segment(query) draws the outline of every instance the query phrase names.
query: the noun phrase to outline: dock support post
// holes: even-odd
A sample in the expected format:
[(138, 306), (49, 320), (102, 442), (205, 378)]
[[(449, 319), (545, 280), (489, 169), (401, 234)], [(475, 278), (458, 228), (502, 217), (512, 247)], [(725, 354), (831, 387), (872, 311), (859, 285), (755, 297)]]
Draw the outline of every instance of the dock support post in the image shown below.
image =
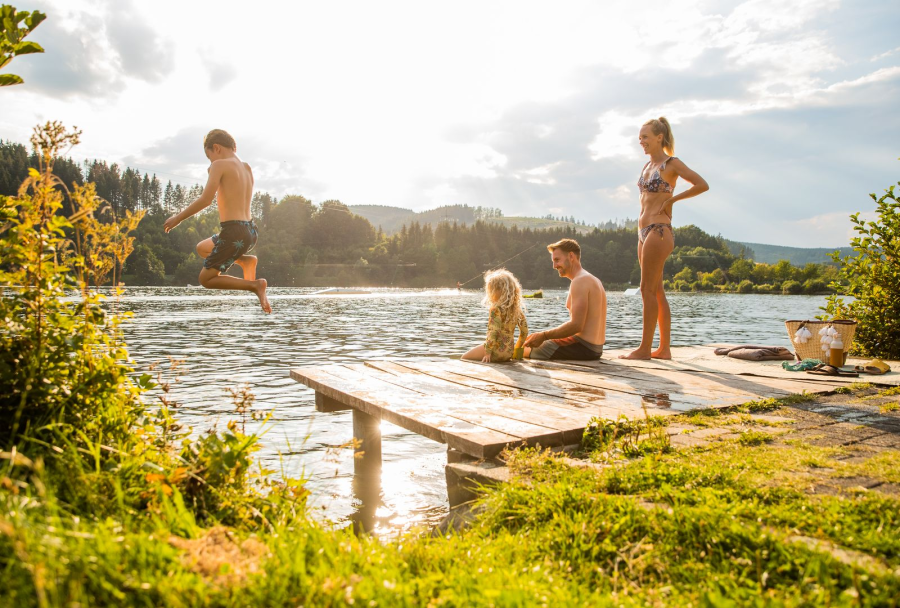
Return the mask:
[(379, 472), (381, 467), (382, 459), (382, 447), (381, 442), (380, 419), (357, 409), (353, 409), (353, 435), (357, 443), (354, 449), (354, 473), (361, 474)]

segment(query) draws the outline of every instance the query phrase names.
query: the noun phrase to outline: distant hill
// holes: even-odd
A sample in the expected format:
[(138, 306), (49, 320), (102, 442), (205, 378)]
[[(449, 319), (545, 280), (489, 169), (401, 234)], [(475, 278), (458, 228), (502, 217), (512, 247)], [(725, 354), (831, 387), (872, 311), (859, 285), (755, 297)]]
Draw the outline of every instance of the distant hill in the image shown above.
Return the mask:
[(560, 228), (574, 228), (578, 234), (584, 234), (594, 231), (594, 226), (583, 225), (567, 221), (555, 220), (542, 218), (520, 217), (501, 217), (497, 218), (490, 218), (485, 221), (505, 225), (510, 227), (515, 225), (522, 229), (529, 229), (534, 230)]
[(522, 229), (528, 228), (534, 230), (556, 228), (573, 228), (580, 234), (591, 232), (595, 227), (562, 220), (526, 217), (506, 217), (493, 214), (485, 218), (481, 208), (475, 208), (464, 205), (445, 206), (422, 212), (418, 212), (399, 207), (375, 205), (354, 205), (348, 207), (352, 212), (366, 218), (375, 226), (380, 226), (384, 232), (390, 234), (396, 232), (404, 225), (414, 221), (424, 224), (436, 225), (443, 221), (457, 222), (465, 224), (473, 224), (481, 214), (484, 221), (510, 226), (515, 225)]
[(445, 206), (422, 212), (416, 212), (409, 209), (391, 206), (371, 205), (354, 205), (349, 207), (350, 211), (369, 220), (373, 226), (380, 226), (384, 232), (390, 234), (396, 232), (405, 224), (409, 224), (414, 221), (424, 224), (436, 225), (442, 221), (458, 222), (468, 224), (474, 223), (476, 218), (474, 208), (462, 205)]
[[(572, 228), (579, 234), (590, 233), (595, 227), (564, 220), (528, 217), (506, 217), (499, 214), (499, 210), (485, 210), (464, 205), (445, 206), (421, 212), (399, 207), (376, 205), (355, 205), (348, 207), (352, 212), (364, 217), (375, 226), (380, 226), (386, 233), (391, 234), (399, 230), (404, 225), (414, 221), (434, 226), (443, 221), (447, 221), (472, 224), (481, 216), (484, 221), (533, 230), (561, 228)], [(852, 251), (850, 247), (836, 248), (804, 248), (725, 240), (733, 254), (739, 255), (743, 247), (746, 257), (758, 262), (773, 264), (784, 258), (795, 265), (802, 266), (808, 263), (831, 263), (829, 254), (838, 248), (843, 256)], [(621, 225), (633, 229), (637, 224), (636, 220), (625, 219), (600, 225), (604, 228), (611, 229)]]
[(829, 248), (803, 248), (755, 243), (739, 242), (726, 240), (731, 252), (736, 255), (740, 254), (742, 248), (745, 248), (745, 257), (750, 258), (757, 262), (772, 264), (784, 259), (797, 266), (802, 266), (808, 263), (831, 263), (830, 253), (836, 250), (840, 251), (842, 255), (846, 255), (852, 251), (851, 247)]

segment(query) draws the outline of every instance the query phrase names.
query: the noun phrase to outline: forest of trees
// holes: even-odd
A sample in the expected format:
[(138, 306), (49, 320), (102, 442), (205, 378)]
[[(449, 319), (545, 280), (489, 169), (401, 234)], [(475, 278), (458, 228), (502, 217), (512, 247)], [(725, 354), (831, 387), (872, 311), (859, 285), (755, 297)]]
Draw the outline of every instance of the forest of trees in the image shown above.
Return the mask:
[[(583, 265), (612, 288), (638, 283), (640, 275), (636, 249), (635, 223), (610, 222), (587, 233), (576, 234), (575, 227), (531, 230), (489, 221), (503, 213), (493, 208), (478, 208), (472, 223), (436, 220), (433, 224), (410, 221), (390, 236), (339, 201), (333, 199), (317, 205), (301, 195), (286, 195), (279, 200), (262, 191), (253, 195), (251, 210), (260, 227), (260, 241), (253, 253), (259, 257), (258, 272), (274, 286), (349, 286), (453, 287), (458, 280), (470, 288), (479, 288), (481, 273), (501, 263), (518, 276), (527, 289), (567, 287), (552, 268), (545, 245), (565, 237), (577, 238), (583, 249)], [(218, 216), (214, 204), (167, 235), (163, 230), (163, 221), (189, 204), (201, 192), (201, 185), (186, 187), (168, 181), (164, 187), (158, 177), (96, 159), (80, 165), (67, 158), (56, 163), (57, 174), (67, 184), (94, 181), (99, 196), (108, 201), (114, 212), (145, 210), (146, 214), (136, 232), (135, 248), (124, 268), (126, 283), (133, 285), (195, 285), (203, 262), (193, 250), (198, 242), (218, 232)], [(666, 288), (682, 291), (730, 291), (744, 293), (824, 293), (837, 272), (830, 264), (808, 264), (799, 268), (784, 260), (774, 264), (760, 264), (732, 252), (724, 238), (710, 235), (694, 225), (675, 229), (676, 247), (665, 268)], [(22, 144), (0, 141), (0, 195), (14, 195), (36, 159)]]

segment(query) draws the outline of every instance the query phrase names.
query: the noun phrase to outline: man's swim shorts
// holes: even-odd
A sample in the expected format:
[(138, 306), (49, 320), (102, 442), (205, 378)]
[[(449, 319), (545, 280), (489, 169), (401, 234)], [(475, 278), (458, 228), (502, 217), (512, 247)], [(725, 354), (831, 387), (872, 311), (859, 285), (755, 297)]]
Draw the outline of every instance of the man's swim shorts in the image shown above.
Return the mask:
[(542, 343), (540, 347), (533, 349), (530, 354), (530, 359), (549, 360), (598, 360), (602, 357), (603, 345), (594, 345), (576, 335), (566, 338), (548, 340)]
[(231, 220), (220, 223), (221, 229), (219, 234), (212, 237), (214, 249), (204, 262), (204, 268), (211, 269), (216, 269), (223, 273), (227, 271), (235, 262), (239, 258), (253, 249), (258, 240), (258, 230), (254, 221)]

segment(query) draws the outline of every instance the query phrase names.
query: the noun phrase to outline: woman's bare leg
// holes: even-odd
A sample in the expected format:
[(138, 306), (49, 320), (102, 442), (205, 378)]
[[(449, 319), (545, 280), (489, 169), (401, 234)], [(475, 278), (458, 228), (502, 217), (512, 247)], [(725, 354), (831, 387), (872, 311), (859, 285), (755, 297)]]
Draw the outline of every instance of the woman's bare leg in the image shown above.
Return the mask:
[(267, 298), (267, 282), (264, 278), (251, 281), (221, 274), (219, 270), (205, 268), (201, 270), (199, 279), (202, 286), (211, 289), (236, 290), (250, 291), (256, 294), (259, 299), (262, 310), (267, 313), (272, 313), (272, 308)]
[(657, 293), (659, 338), (659, 347), (651, 353), (651, 357), (659, 359), (671, 359), (671, 352), (670, 348), (671, 338), (671, 314), (670, 307), (664, 292), (662, 278), (661, 276)]
[(658, 295), (661, 291), (664, 265), (667, 258), (674, 248), (674, 239), (672, 233), (664, 230), (662, 237), (655, 231), (651, 231), (644, 242), (639, 248), (639, 258), (641, 269), (641, 283), (640, 288), (643, 307), (642, 320), (642, 338), (641, 343), (637, 349), (628, 355), (622, 355), (622, 359), (650, 359), (652, 354), (652, 345), (660, 310)]
[(485, 351), (483, 343), (473, 348), (462, 356), (461, 359), (465, 360), (469, 360), (482, 361), (485, 355)]

